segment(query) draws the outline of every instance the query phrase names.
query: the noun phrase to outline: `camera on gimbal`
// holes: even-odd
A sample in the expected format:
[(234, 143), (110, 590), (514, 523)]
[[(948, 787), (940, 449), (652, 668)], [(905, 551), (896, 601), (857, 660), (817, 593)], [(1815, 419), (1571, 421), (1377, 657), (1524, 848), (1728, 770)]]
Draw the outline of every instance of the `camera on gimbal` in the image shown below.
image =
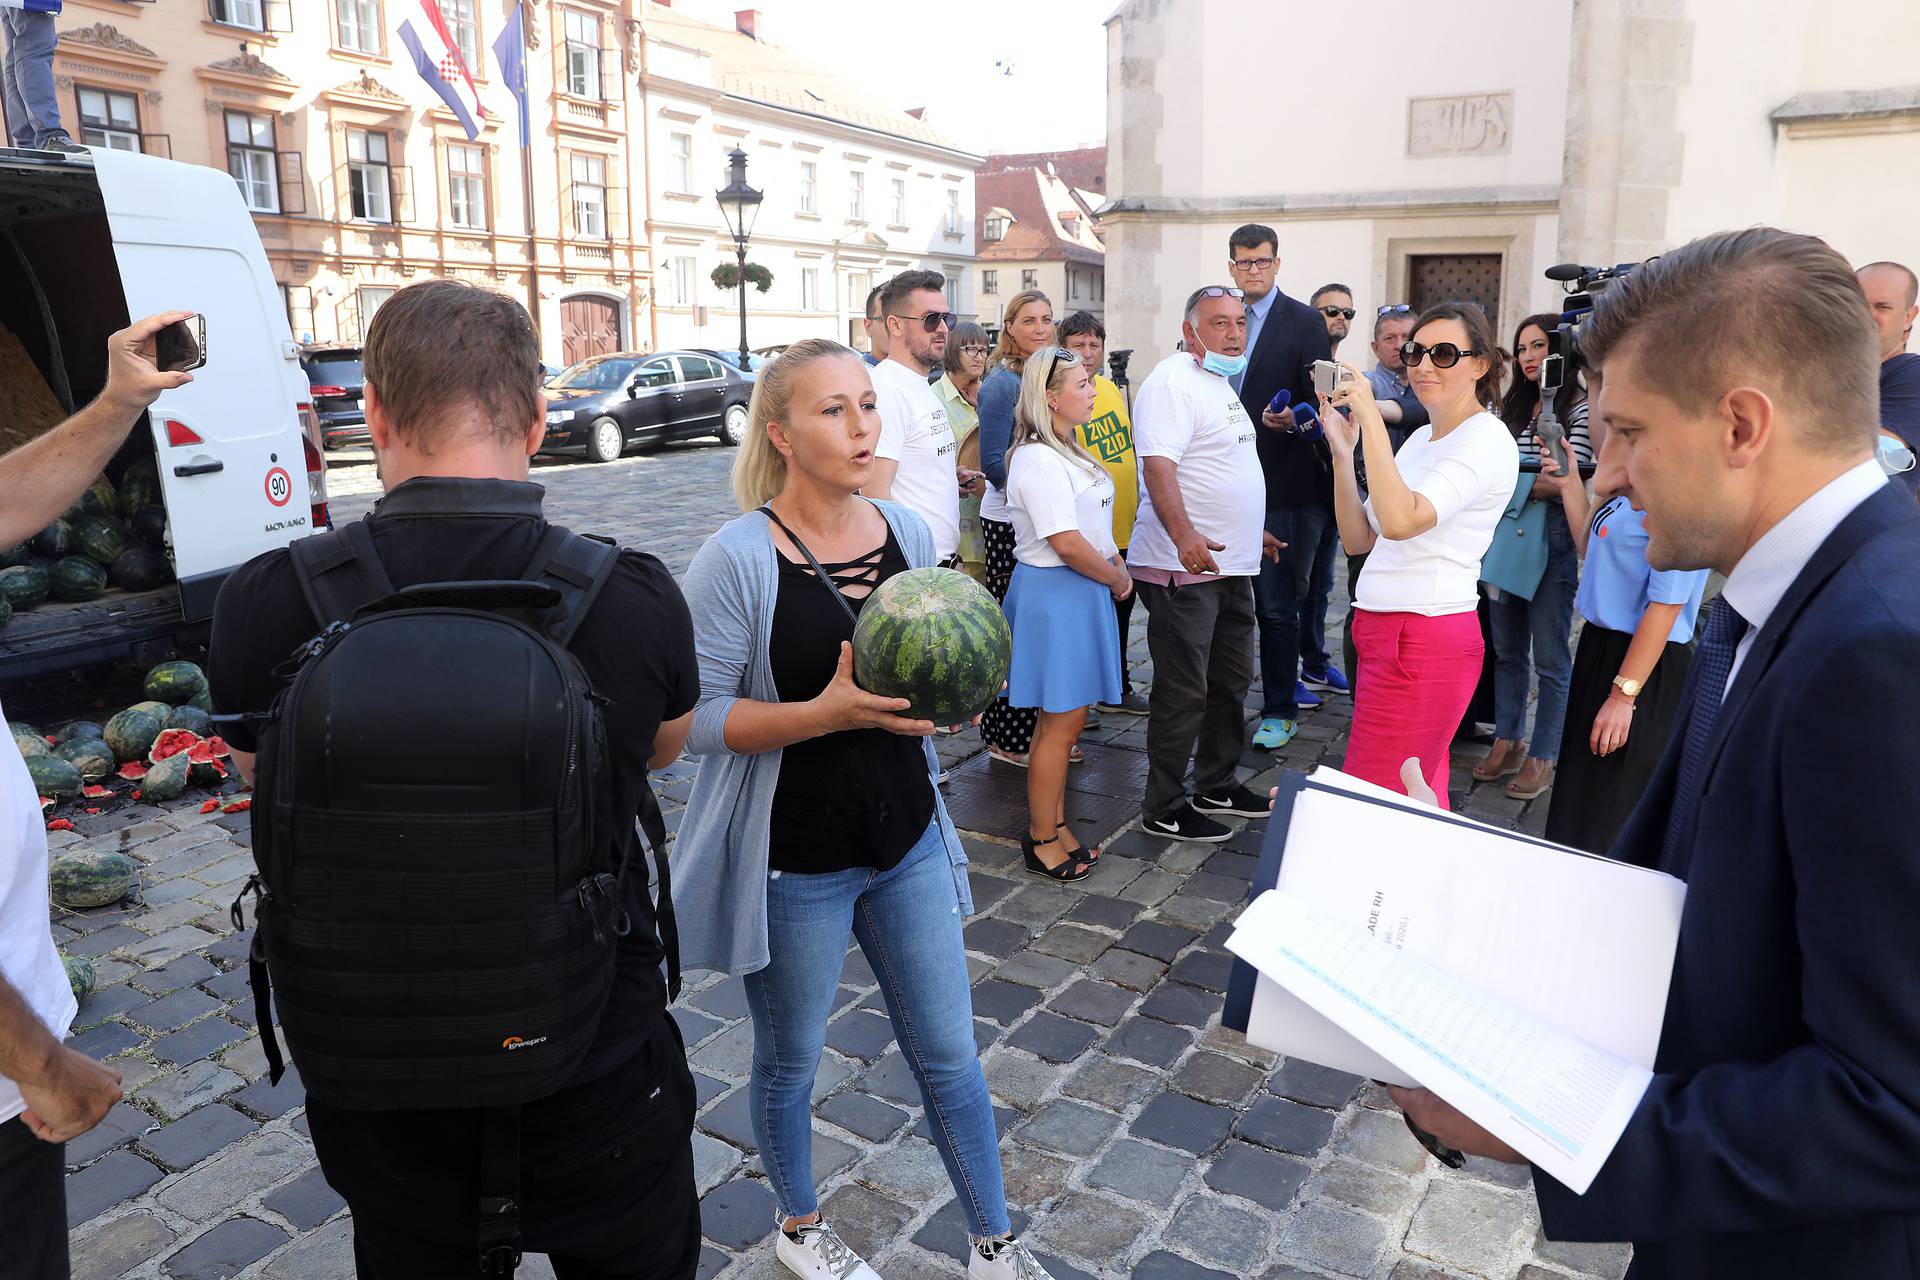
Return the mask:
[[(1639, 263), (1625, 263), (1606, 268), (1566, 263), (1547, 268), (1545, 278), (1561, 283), (1566, 291), (1559, 322), (1548, 336), (1548, 354), (1543, 360), (1539, 378), (1540, 412), (1535, 424), (1536, 435), (1553, 450), (1558, 464), (1565, 470), (1569, 462), (1564, 425), (1558, 421), (1553, 404), (1567, 377), (1576, 375), (1582, 362), (1579, 345), (1579, 328), (1594, 309), (1595, 297), (1612, 287), (1620, 287)], [(1522, 459), (1521, 471), (1537, 473), (1541, 466), (1537, 459)], [(1579, 467), (1581, 475), (1589, 478), (1595, 470), (1590, 464)]]

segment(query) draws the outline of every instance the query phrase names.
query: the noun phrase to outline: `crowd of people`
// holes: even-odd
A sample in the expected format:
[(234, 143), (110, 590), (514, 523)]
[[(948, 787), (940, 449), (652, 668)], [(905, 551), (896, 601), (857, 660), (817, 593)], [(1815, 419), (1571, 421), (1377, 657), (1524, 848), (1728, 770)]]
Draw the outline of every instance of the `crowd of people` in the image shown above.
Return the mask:
[[(907, 271), (869, 300), (869, 354), (826, 339), (796, 343), (760, 372), (731, 483), (740, 514), (707, 540), (678, 585), (654, 556), (591, 546), (546, 523), (527, 463), (543, 437), (536, 336), (517, 303), (456, 281), (413, 285), (386, 303), (368, 331), (366, 413), (387, 494), (365, 521), (254, 560), (225, 583), (215, 615), (208, 676), (240, 772), (261, 784), (259, 933), (325, 1176), (351, 1206), (360, 1276), (470, 1274), (510, 1275), (524, 1246), (573, 1277), (691, 1277), (701, 1248), (690, 1144), (695, 1094), (668, 1003), (682, 966), (743, 976), (754, 1041), (747, 1104), (773, 1199), (776, 1257), (806, 1280), (878, 1280), (822, 1213), (812, 1158), (812, 1088), (850, 942), (866, 955), (963, 1216), (974, 1280), (1047, 1280), (1047, 1269), (1015, 1232), (991, 1100), (975, 1045), (963, 920), (973, 910), (964, 849), (945, 809), (931, 722), (854, 682), (851, 635), (875, 589), (909, 568), (973, 568), (1002, 603), (1014, 641), (1008, 688), (982, 720), (989, 751), (1028, 774), (1023, 867), (1053, 882), (1084, 879), (1103, 855), (1074, 838), (1066, 784), (1089, 713), (1148, 716), (1143, 829), (1174, 840), (1213, 842), (1269, 804), (1238, 780), (1253, 679), (1263, 681), (1256, 746), (1283, 748), (1321, 695), (1354, 698), (1346, 771), (1446, 807), (1449, 756), (1494, 648), (1495, 742), (1474, 773), (1523, 797), (1553, 789), (1552, 838), (1695, 875), (1656, 1090), (1589, 1197), (1539, 1191), (1555, 1238), (1656, 1239), (1643, 1256), (1670, 1275), (1716, 1274), (1717, 1232), (1780, 1231), (1779, 1250), (1739, 1249), (1747, 1274), (1810, 1273), (1831, 1233), (1793, 1229), (1783, 1197), (1808, 1196), (1828, 1218), (1911, 1203), (1911, 1018), (1883, 1034), (1843, 920), (1860, 911), (1903, 938), (1913, 869), (1871, 814), (1787, 806), (1762, 830), (1808, 698), (1841, 697), (1852, 720), (1910, 725), (1903, 669), (1920, 609), (1909, 588), (1914, 501), (1885, 477), (1912, 470), (1915, 277), (1887, 262), (1850, 274), (1819, 242), (1762, 229), (1680, 249), (1595, 327), (1611, 359), (1541, 392), (1557, 315), (1528, 316), (1505, 349), (1477, 304), (1386, 305), (1372, 319), (1372, 370), (1331, 361), (1353, 318), (1350, 289), (1330, 284), (1302, 304), (1277, 289), (1278, 236), (1252, 224), (1228, 237), (1228, 279), (1185, 296), (1180, 341), (1127, 398), (1104, 372), (1104, 327), (1031, 291), (1010, 300), (997, 341), (948, 312), (938, 273)], [(350, 813), (320, 804), (294, 748), (344, 749), (328, 717), (271, 714), (292, 671), (323, 663), (353, 610), (315, 577), (355, 563), (387, 592), (377, 612), (434, 611), (472, 583), (589, 686), (563, 752), (572, 803), (472, 825), (465, 809), (391, 812), (402, 784), (356, 786)], [(65, 1275), (60, 1144), (96, 1124), (120, 1094), (119, 1074), (59, 1044), (75, 1010), (46, 923), (45, 837), (18, 761), (5, 774), (11, 830), (0, 849), (0, 1191), (11, 1259), (33, 1277)], [(420, 1063), (420, 1041), (464, 1022), (363, 1037), (345, 1031), (406, 1002), (388, 940), (347, 908), (399, 874), (408, 898), (505, 896), (488, 932), (572, 946), (491, 999), (529, 1018), (573, 1018), (565, 1047), (517, 1034)], [(100, 399), (0, 465), (12, 533), (39, 528), (79, 493), (158, 395), (192, 376), (158, 372), (153, 340), (169, 313), (113, 336)], [(506, 840), (548, 857), (578, 847), (586, 878), (526, 891), (526, 918), (512, 914), (518, 875), (465, 884), (452, 851)], [(1882, 1181), (1830, 1206), (1791, 1163), (1835, 1134), (1886, 1157)], [(639, 843), (665, 840), (647, 777), (686, 749), (701, 762), (671, 859), (650, 893)], [(1429, 1094), (1395, 1095), (1441, 1141), (1500, 1159), (1515, 1154)], [(1739, 289), (1764, 289), (1771, 328), (1746, 317), (1694, 350), (1678, 339), (1695, 295), (1727, 317)], [(1909, 1227), (1849, 1220), (1861, 1273), (1907, 1274)], [(345, 1084), (404, 1069), (441, 1092), (436, 1105), (366, 1108)], [(1833, 783), (1888, 744), (1825, 733), (1799, 764)], [(1333, 567), (1344, 546), (1353, 584), (1345, 671), (1326, 643)], [(1134, 597), (1145, 601), (1153, 681), (1144, 700), (1128, 683), (1124, 642)], [(1863, 657), (1787, 631), (1807, 611), (1857, 619)], [(1835, 1009), (1814, 1044), (1793, 999), (1801, 960)], [(407, 867), (317, 867), (338, 856), (410, 839)], [(1797, 379), (1755, 365), (1760, 350), (1826, 354)], [(1708, 782), (1719, 752), (1739, 756), (1762, 791)], [(1743, 710), (1772, 719), (1735, 749), (1713, 727)], [(551, 997), (559, 973), (593, 977), (594, 1009)], [(1724, 599), (1692, 642), (1710, 567), (1728, 574)], [(1875, 322), (1882, 393), (1866, 385), (1866, 300)], [(1833, 869), (1826, 822), (1849, 854), (1878, 879)], [(1786, 280), (1812, 282), (1808, 313), (1788, 315)], [(1798, 644), (1791, 689), (1760, 674)], [(566, 1055), (521, 1096), (512, 1072)], [(1758, 1125), (1800, 1104), (1783, 1147)], [(1700, 1216), (1674, 1230), (1660, 1185)], [(409, 927), (408, 955), (454, 940)], [(378, 670), (404, 703), (405, 661)], [(296, 849), (307, 869), (274, 879)]]

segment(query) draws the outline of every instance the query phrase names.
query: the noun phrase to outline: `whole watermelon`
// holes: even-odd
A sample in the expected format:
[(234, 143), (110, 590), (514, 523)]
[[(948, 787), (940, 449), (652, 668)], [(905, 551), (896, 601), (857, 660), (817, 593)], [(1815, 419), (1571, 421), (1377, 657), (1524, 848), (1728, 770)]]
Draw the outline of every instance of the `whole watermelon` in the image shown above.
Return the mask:
[(11, 605), (4, 596), (0, 596), (0, 626), (4, 626), (10, 619), (13, 611)]
[(37, 756), (45, 756), (53, 754), (44, 738), (36, 733), (14, 730), (13, 737), (16, 748), (23, 758), (30, 759)]
[(103, 726), (97, 723), (84, 721), (74, 721), (65, 726), (54, 735), (55, 745), (62, 745), (74, 741), (99, 740), (103, 738)]
[(114, 771), (118, 763), (112, 750), (102, 739), (87, 740), (77, 739), (54, 748), (53, 755), (74, 765), (79, 771), (84, 782), (90, 783), (99, 781)]
[(165, 509), (158, 505), (149, 505), (136, 510), (128, 521), (134, 538), (150, 547), (161, 548), (165, 545), (168, 522)]
[(68, 514), (68, 519), (75, 522), (84, 517), (117, 517), (120, 513), (120, 505), (115, 487), (106, 476), (102, 475), (82, 494)]
[(152, 546), (136, 544), (128, 546), (113, 562), (109, 570), (109, 578), (114, 585), (128, 591), (139, 592), (150, 591), (165, 585), (173, 578), (171, 566), (164, 552)]
[(119, 486), (119, 510), (124, 515), (138, 512), (145, 507), (159, 504), (162, 500), (157, 470), (152, 464), (144, 461), (129, 468), (123, 476)]
[(0, 571), (0, 597), (4, 597), (12, 608), (18, 610), (29, 609), (47, 599), (51, 589), (48, 574), (34, 565), (16, 565)]
[(96, 987), (97, 975), (92, 960), (86, 957), (62, 956), (63, 964), (75, 1001), (84, 999)]
[(913, 706), (905, 714), (941, 725), (961, 725), (990, 705), (1006, 680), (1011, 660), (1011, 634), (999, 605), (983, 587), (956, 569), (925, 568), (900, 573), (877, 587), (862, 606), (853, 637), (855, 677), (860, 686), (877, 695), (909, 699)]
[(39, 794), (60, 799), (71, 799), (80, 797), (84, 784), (82, 774), (74, 764), (51, 755), (25, 757), (25, 763)]
[(27, 563), (31, 553), (27, 545), (23, 543), (0, 552), (0, 568), (7, 568)]
[(108, 517), (88, 516), (77, 522), (74, 527), (75, 544), (78, 552), (104, 566), (110, 566), (128, 547), (127, 537), (118, 522)]
[(140, 784), (143, 799), (151, 803), (162, 803), (176, 798), (184, 792), (189, 781), (191, 762), (187, 753), (183, 751), (155, 764), (148, 770)]
[(140, 710), (153, 717), (164, 726), (165, 720), (171, 715), (172, 707), (170, 703), (162, 700), (149, 699), (132, 705), (131, 710)]
[(120, 761), (144, 761), (154, 742), (162, 730), (163, 718), (137, 706), (115, 714), (104, 727), (103, 738)]
[(49, 577), (50, 587), (55, 597), (68, 601), (89, 601), (97, 599), (105, 593), (108, 584), (106, 571), (96, 560), (83, 555), (71, 555), (58, 561)]
[(144, 688), (148, 698), (174, 706), (188, 703), (196, 695), (208, 689), (208, 682), (203, 670), (197, 664), (187, 661), (172, 661), (155, 666), (146, 676)]
[(124, 898), (131, 891), (138, 867), (128, 855), (112, 851), (72, 849), (53, 856), (49, 866), (49, 889), (54, 902), (70, 909), (86, 909), (108, 905)]
[(71, 523), (59, 518), (32, 539), (31, 548), (36, 555), (56, 559), (75, 554), (74, 537)]
[(186, 705), (209, 713), (213, 710), (209, 691), (203, 691), (188, 701)]
[(190, 704), (176, 707), (165, 721), (164, 730), (187, 730), (202, 738), (207, 738), (213, 736), (213, 725), (210, 713)]

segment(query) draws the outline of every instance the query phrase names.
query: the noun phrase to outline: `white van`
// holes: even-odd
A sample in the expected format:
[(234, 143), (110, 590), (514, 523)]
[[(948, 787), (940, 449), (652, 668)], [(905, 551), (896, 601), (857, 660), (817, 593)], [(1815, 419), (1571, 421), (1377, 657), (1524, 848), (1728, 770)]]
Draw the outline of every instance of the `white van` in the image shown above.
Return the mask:
[(114, 476), (150, 456), (157, 465), (176, 583), (139, 594), (116, 589), (85, 603), (46, 602), (15, 613), (0, 630), (0, 681), (107, 660), (153, 661), (205, 636), (217, 592), (227, 574), (256, 555), (326, 527), (324, 468), (314, 435), (310, 398), (279, 290), (237, 186), (224, 171), (101, 148), (82, 156), (0, 148), (0, 324), (17, 340), (67, 413), (96, 396), (104, 383), (104, 341), (133, 318), (177, 308), (204, 315), (207, 360), (189, 385), (162, 394), (107, 471)]

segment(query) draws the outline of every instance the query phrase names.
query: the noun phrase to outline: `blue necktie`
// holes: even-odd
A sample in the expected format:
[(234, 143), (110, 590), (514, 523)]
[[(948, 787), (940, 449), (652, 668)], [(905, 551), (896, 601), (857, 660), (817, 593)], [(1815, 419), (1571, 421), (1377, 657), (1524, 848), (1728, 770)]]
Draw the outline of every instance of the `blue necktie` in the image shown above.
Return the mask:
[(1697, 803), (1707, 752), (1721, 708), (1736, 649), (1747, 628), (1746, 621), (1723, 595), (1717, 602), (1702, 631), (1693, 664), (1695, 679), (1675, 793), (1664, 841), (1661, 866), (1671, 870), (1682, 834), (1689, 830)]

